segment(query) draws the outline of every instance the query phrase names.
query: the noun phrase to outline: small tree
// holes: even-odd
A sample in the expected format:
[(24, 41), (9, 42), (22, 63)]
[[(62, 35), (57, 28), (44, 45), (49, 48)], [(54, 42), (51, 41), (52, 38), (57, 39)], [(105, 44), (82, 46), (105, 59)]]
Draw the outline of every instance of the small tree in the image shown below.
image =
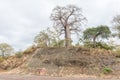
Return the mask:
[(58, 6), (55, 8), (53, 10), (50, 18), (51, 18), (52, 21), (54, 21), (54, 25), (58, 31), (58, 33), (63, 34), (65, 34), (65, 45), (66, 47), (70, 47), (72, 39), (71, 41), (71, 33), (73, 32), (78, 33), (76, 32), (80, 32), (80, 27), (83, 22), (85, 19), (86, 18), (82, 15), (82, 11), (81, 8), (76, 7), (78, 6), (73, 5), (69, 5), (64, 7)]
[(13, 49), (9, 44), (5, 43), (0, 43), (0, 51), (2, 55), (2, 57), (5, 57), (5, 55), (10, 53), (14, 50)]
[(61, 39), (60, 38), (60, 34), (58, 33), (57, 32), (56, 28), (54, 26), (52, 29), (48, 28), (47, 31), (48, 35), (49, 33), (50, 41), (50, 46), (54, 47), (52, 46), (58, 46), (60, 44), (58, 44)]
[(34, 41), (37, 45), (38, 46), (42, 47), (46, 47), (50, 44), (49, 40), (50, 42), (50, 38), (47, 32), (45, 31), (41, 31), (36, 37), (35, 35)]
[(60, 34), (57, 33), (54, 27), (54, 29), (47, 28), (46, 30), (42, 31), (36, 36), (35, 35), (34, 41), (36, 44), (42, 47), (49, 46), (47, 47), (53, 46), (51, 47), (56, 46), (58, 47), (63, 46), (64, 42), (65, 41), (60, 39)]
[(90, 28), (86, 29), (83, 33), (84, 40), (85, 39), (91, 40), (92, 38), (93, 42), (93, 46), (95, 49), (96, 45), (96, 39), (99, 38), (106, 38), (110, 37), (111, 32), (108, 26), (101, 25), (101, 26)]

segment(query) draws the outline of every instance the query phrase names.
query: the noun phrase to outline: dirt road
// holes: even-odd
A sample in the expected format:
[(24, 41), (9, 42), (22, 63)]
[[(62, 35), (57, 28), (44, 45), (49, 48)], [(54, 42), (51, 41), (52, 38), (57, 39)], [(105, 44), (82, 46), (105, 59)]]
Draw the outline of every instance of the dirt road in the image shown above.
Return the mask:
[(109, 79), (95, 78), (67, 78), (63, 77), (65, 78), (59, 77), (54, 77), (42, 76), (28, 75), (8, 75), (4, 74), (6, 75), (0, 75), (0, 80), (120, 80), (120, 79), (115, 78), (117, 79), (113, 78), (115, 79), (111, 78), (113, 79)]

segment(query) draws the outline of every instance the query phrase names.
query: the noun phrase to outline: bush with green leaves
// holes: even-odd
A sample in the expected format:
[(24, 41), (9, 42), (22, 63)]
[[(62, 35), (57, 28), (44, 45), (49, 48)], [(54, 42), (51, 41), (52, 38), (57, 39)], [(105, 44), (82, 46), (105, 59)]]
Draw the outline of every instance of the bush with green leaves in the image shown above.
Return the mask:
[[(96, 44), (96, 48), (104, 49), (109, 50), (113, 50), (114, 48), (114, 47), (109, 45), (104, 42), (97, 42)], [(93, 45), (93, 42), (89, 41), (85, 41), (84, 44), (85, 47), (91, 48), (95, 47)]]
[(87, 40), (85, 41), (84, 42), (84, 47), (93, 48), (93, 42), (92, 42), (88, 40)]
[(20, 51), (19, 51), (15, 53), (16, 58), (21, 58), (23, 55), (24, 54)]
[(97, 45), (97, 47), (102, 48), (100, 49), (112, 50), (114, 49), (114, 46), (111, 46), (107, 44), (104, 42), (98, 42)]
[(112, 69), (108, 67), (104, 67), (103, 70), (104, 75), (105, 74), (109, 74), (113, 72), (113, 70)]

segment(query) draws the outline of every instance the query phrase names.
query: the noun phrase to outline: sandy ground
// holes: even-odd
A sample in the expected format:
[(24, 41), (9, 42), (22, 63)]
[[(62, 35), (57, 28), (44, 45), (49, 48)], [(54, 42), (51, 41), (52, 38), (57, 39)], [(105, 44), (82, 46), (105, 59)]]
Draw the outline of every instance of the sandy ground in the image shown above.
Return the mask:
[(1, 74), (0, 76), (0, 80), (120, 80), (120, 79), (114, 78), (103, 78), (105, 79), (101, 78), (89, 77), (83, 78), (85, 77), (75, 77), (77, 78), (69, 77), (56, 77), (42, 76), (28, 75), (15, 75), (5, 74)]

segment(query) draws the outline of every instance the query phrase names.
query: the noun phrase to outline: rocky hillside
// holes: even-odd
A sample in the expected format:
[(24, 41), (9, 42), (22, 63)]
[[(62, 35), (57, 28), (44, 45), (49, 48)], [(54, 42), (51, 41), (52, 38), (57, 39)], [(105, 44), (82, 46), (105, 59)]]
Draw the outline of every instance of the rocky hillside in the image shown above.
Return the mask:
[(28, 51), (23, 52), (23, 55), (20, 57), (12, 56), (8, 58), (1, 62), (0, 63), (0, 69), (5, 70), (11, 70), (8, 72), (12, 73), (29, 74), (36, 74), (36, 69), (39, 68), (46, 68), (47, 74), (45, 75), (54, 76), (65, 76), (86, 74), (87, 75), (106, 75), (120, 75), (120, 58), (117, 58), (115, 54), (111, 51), (98, 49), (88, 48), (78, 47), (68, 48), (70, 49), (62, 48), (56, 48), (53, 47), (49, 48), (39, 48), (33, 49), (33, 48), (26, 50)]
[(116, 56), (110, 51), (97, 49), (93, 49), (78, 47), (80, 48), (72, 48), (68, 49), (64, 48), (43, 48), (37, 49), (31, 59), (28, 63), (29, 70), (35, 70), (37, 68), (43, 68), (43, 67), (47, 69), (47, 74), (50, 75), (58, 76), (67, 75), (77, 75), (82, 74), (95, 75), (108, 74), (108, 73), (117, 75), (120, 74), (120, 62), (118, 61), (117, 60)]

